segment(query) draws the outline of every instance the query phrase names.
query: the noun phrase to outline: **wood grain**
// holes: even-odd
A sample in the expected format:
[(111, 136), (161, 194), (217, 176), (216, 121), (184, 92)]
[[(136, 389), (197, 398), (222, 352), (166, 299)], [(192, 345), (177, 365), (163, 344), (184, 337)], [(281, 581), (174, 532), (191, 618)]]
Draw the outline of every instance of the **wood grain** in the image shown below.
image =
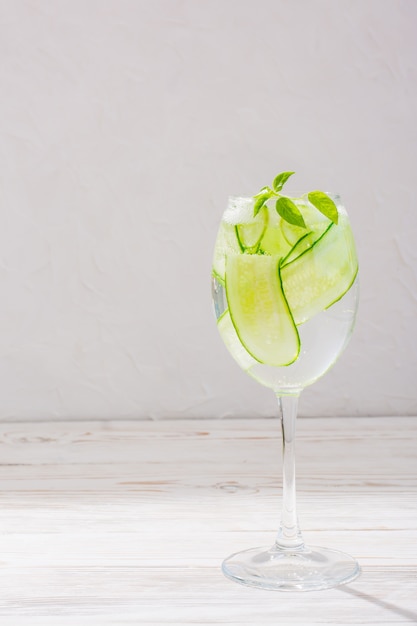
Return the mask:
[(273, 543), (278, 524), (281, 497), (280, 436), (278, 420), (218, 420), (34, 423), (2, 423), (0, 438), (0, 625), (22, 624), (50, 625), (165, 624), (298, 624), (417, 624), (417, 497), (417, 418), (313, 418), (299, 420), (297, 451), (299, 517), (307, 543), (343, 549), (360, 559), (363, 575), (352, 584), (329, 591), (300, 594), (262, 591), (242, 587), (225, 579), (220, 571), (221, 560), (235, 550)]

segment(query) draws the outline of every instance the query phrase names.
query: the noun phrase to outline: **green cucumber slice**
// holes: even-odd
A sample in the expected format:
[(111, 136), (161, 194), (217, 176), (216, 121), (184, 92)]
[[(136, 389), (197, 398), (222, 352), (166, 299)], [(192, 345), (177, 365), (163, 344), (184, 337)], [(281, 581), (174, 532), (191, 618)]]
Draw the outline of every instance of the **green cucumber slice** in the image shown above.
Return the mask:
[(283, 258), (281, 263), (281, 267), (283, 267), (287, 264), (290, 263), (303, 254), (317, 242), (317, 241), (323, 234), (331, 225), (331, 223), (325, 226), (327, 227), (322, 231), (318, 230), (315, 232), (306, 232), (295, 244), (291, 249), (287, 255)]
[(242, 252), (255, 253), (258, 251), (260, 242), (262, 239), (268, 224), (268, 212), (265, 206), (252, 221), (248, 223), (240, 223), (235, 226), (236, 236)]
[(230, 253), (236, 253), (240, 252), (240, 248), (239, 243), (236, 237), (235, 226), (226, 222), (222, 221), (218, 233), (215, 245), (212, 266), (212, 275), (222, 284), (224, 284), (225, 278), (225, 271), (226, 255)]
[(284, 237), (278, 223), (276, 224), (268, 225), (264, 233), (260, 243), (259, 250), (262, 254), (266, 254), (274, 256), (285, 257), (291, 249), (291, 247)]
[(281, 222), (281, 231), (284, 238), (290, 247), (294, 246), (306, 233), (306, 229), (299, 226), (293, 225), (282, 219)]
[(293, 246), (309, 232), (316, 233), (316, 239), (321, 235), (332, 222), (314, 207), (305, 197), (301, 198), (292, 198), (293, 201), (300, 210), (303, 216), (307, 229), (289, 223), (285, 220), (281, 220), (281, 229), (284, 237), (289, 244)]
[(339, 224), (331, 224), (319, 238), (308, 248), (298, 256), (281, 267), (281, 273), (283, 289), (295, 323), (300, 324), (329, 307), (343, 296), (351, 286), (356, 276), (358, 268), (355, 246), (351, 229), (346, 216), (340, 215)]
[(237, 335), (227, 308), (219, 319), (218, 319), (217, 324), (220, 335), (226, 347), (242, 369), (246, 371), (253, 365), (258, 362), (249, 354), (240, 341)]
[(273, 366), (282, 366), (289, 365), (297, 359), (300, 348), (299, 336), (282, 288), (280, 272), (280, 257), (261, 255), (229, 254), (226, 260), (226, 293), (231, 320), (239, 340), (250, 355), (258, 362)]

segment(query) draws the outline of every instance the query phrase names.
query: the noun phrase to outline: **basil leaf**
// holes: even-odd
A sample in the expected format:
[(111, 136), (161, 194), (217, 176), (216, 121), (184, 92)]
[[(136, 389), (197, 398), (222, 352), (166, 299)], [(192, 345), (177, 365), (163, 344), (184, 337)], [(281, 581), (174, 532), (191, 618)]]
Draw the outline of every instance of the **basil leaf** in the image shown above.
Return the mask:
[(256, 217), (261, 209), (265, 204), (267, 201), (271, 196), (271, 192), (266, 192), (255, 196), (256, 200), (254, 205), (253, 216)]
[(272, 185), (275, 192), (279, 192), (283, 187), (283, 186), (286, 182), (294, 173), (295, 172), (282, 172), (275, 177)]
[(276, 202), (276, 209), (279, 215), (286, 221), (291, 224), (305, 228), (307, 228), (302, 215), (300, 211), (293, 201), (287, 197), (281, 196)]
[(308, 198), (311, 203), (324, 215), (334, 223), (337, 224), (338, 222), (338, 211), (336, 206), (334, 202), (328, 195), (323, 192), (319, 191), (315, 191), (308, 193)]
[(266, 192), (267, 192), (271, 195), (273, 193), (272, 189), (268, 186), (263, 186), (258, 193), (254, 196), (257, 197), (262, 194)]

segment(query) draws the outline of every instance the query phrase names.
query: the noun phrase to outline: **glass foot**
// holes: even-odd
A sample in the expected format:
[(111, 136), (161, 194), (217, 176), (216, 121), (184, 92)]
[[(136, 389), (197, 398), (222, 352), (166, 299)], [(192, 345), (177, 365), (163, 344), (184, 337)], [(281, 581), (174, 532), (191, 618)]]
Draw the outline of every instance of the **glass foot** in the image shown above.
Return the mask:
[(222, 569), (224, 574), (229, 578), (241, 584), (269, 590), (296, 591), (310, 591), (327, 589), (350, 582), (360, 574), (360, 565), (350, 556), (340, 551), (319, 547), (305, 546), (296, 549), (282, 548), (273, 545), (272, 549), (265, 547), (249, 549), (232, 555), (223, 562)]

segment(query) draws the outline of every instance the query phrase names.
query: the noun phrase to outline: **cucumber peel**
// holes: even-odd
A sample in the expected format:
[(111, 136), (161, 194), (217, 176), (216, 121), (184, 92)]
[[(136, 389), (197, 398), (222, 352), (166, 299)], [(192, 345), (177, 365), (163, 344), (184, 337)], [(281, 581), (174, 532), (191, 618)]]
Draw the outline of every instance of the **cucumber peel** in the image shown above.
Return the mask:
[(299, 335), (282, 288), (280, 269), (280, 258), (275, 256), (260, 255), (230, 254), (226, 260), (226, 294), (231, 321), (243, 347), (258, 362), (273, 366), (282, 366), (289, 365), (297, 359), (300, 349)]
[(227, 254), (232, 253), (239, 253), (241, 250), (239, 243), (236, 237), (235, 226), (223, 221), (222, 220), (218, 233), (215, 246), (212, 268), (212, 274), (220, 283), (224, 285), (225, 279), (225, 267)]
[(246, 371), (253, 365), (258, 362), (250, 355), (242, 344), (237, 335), (230, 316), (229, 310), (227, 308), (217, 321), (218, 330), (226, 347), (242, 369)]
[(293, 317), (296, 324), (303, 323), (318, 313), (328, 308), (342, 297), (351, 286), (356, 276), (358, 268), (354, 242), (352, 232), (346, 218), (342, 216), (339, 225), (332, 223), (316, 241), (299, 255), (285, 263), (281, 268), (282, 284)]
[(265, 206), (252, 221), (248, 223), (244, 223), (235, 225), (235, 231), (239, 246), (242, 252), (246, 252), (250, 254), (256, 253), (258, 251), (260, 243), (263, 237), (268, 224), (268, 212)]

